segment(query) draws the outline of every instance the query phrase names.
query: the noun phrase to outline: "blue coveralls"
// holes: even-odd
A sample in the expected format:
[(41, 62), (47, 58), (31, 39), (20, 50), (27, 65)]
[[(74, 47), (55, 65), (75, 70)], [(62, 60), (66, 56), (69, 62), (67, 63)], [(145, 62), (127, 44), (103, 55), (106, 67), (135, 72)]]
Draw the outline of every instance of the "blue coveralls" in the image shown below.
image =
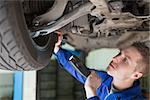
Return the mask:
[[(98, 75), (102, 80), (102, 82), (100, 86), (97, 90), (96, 93), (97, 91), (97, 96), (95, 96), (87, 99), (90, 100), (147, 100), (142, 96), (139, 80), (135, 81), (132, 87), (122, 91), (116, 92), (111, 92), (110, 89), (111, 91), (112, 82), (113, 78), (109, 75), (106, 72), (102, 71), (95, 70)], [(69, 61), (69, 59), (72, 55), (72, 53), (68, 52), (68, 51), (61, 48), (60, 48), (58, 52), (55, 54), (57, 57), (58, 62), (62, 65), (64, 69), (65, 69), (79, 81), (84, 84), (86, 79), (86, 78), (81, 75), (81, 74), (76, 71)]]

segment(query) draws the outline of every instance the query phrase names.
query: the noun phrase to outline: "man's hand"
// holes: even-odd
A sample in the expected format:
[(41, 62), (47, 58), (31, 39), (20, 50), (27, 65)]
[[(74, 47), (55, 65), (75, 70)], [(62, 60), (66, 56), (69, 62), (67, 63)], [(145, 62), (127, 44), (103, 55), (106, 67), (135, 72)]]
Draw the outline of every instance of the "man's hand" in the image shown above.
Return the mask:
[(57, 53), (60, 47), (63, 37), (61, 32), (56, 32), (58, 35), (58, 40), (56, 44), (55, 45), (54, 49), (54, 53)]
[(84, 86), (85, 88), (87, 98), (89, 98), (95, 96), (96, 96), (96, 92), (97, 88), (101, 85), (101, 80), (99, 76), (94, 72), (96, 71), (92, 71), (91, 73), (87, 78)]

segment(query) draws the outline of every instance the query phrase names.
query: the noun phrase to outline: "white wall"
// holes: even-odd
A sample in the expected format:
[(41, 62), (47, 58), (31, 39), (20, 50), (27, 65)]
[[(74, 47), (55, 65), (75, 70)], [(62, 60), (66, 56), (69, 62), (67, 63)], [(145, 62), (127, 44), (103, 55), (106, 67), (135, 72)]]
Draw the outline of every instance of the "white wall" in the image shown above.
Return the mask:
[(117, 49), (103, 48), (104, 49), (100, 49), (92, 51), (89, 53), (86, 59), (86, 65), (90, 68), (100, 70), (106, 70), (106, 69), (108, 65), (112, 59), (112, 57), (118, 54), (119, 52), (119, 50)]
[(36, 100), (36, 71), (25, 71), (23, 77), (23, 100)]

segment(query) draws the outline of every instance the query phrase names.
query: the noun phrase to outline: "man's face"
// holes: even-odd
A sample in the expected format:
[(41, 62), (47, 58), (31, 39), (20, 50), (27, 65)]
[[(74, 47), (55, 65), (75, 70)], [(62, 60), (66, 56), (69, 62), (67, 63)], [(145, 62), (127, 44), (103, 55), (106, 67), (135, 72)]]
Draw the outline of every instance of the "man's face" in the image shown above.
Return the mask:
[(129, 79), (131, 76), (135, 71), (137, 65), (137, 61), (142, 57), (136, 48), (132, 47), (128, 47), (128, 48), (121, 50), (120, 54), (119, 54), (115, 57), (113, 58), (111, 63), (109, 65), (107, 69), (107, 73), (113, 77), (118, 79), (121, 80)]

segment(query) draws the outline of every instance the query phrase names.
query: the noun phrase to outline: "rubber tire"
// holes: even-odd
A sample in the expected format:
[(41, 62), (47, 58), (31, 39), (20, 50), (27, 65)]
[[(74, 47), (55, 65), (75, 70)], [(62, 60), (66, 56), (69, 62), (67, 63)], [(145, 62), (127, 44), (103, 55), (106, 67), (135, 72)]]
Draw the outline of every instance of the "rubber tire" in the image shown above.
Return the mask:
[(37, 70), (41, 69), (47, 65), (48, 65), (49, 61), (50, 58), (53, 51), (54, 45), (54, 34), (51, 34), (49, 39), (49, 43), (47, 43), (47, 45), (43, 47), (36, 45), (29, 35), (27, 26), (25, 20), (21, 2), (18, 0), (14, 1), (0, 0), (0, 69), (9, 70)]

